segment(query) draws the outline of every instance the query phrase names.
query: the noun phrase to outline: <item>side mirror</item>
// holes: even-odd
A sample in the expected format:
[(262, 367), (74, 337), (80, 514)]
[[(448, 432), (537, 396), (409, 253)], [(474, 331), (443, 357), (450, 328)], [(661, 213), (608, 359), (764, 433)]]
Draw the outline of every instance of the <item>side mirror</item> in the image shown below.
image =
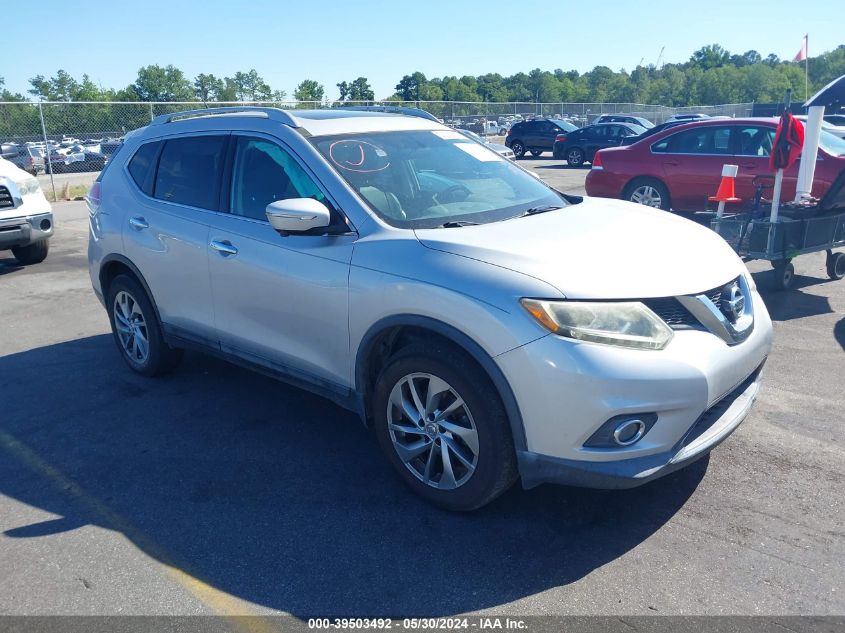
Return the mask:
[(321, 202), (312, 198), (293, 198), (277, 201), (267, 205), (265, 212), (271, 226), (277, 231), (283, 234), (302, 233), (315, 229), (329, 227), (331, 220), (330, 210)]

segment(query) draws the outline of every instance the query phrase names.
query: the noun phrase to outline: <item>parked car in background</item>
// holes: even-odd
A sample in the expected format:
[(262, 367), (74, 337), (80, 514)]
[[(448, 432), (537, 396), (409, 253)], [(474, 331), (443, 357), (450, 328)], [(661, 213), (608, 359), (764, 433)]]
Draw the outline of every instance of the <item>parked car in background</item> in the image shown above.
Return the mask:
[(688, 123), (690, 121), (668, 121), (660, 124), (646, 130), (637, 136), (632, 136), (624, 138), (621, 144), (624, 145), (630, 145), (643, 139), (661, 132), (666, 129)]
[(21, 264), (28, 265), (42, 262), (47, 256), (49, 248), (49, 240), (53, 233), (53, 218), (51, 206), (45, 197), (37, 179), (4, 158), (0, 158), (0, 251), (11, 249), (13, 255)]
[(44, 172), (44, 154), (42, 150), (37, 147), (28, 145), (20, 145), (16, 143), (5, 144), (0, 145), (0, 152), (5, 159), (12, 163), (17, 167), (33, 175), (37, 175)]
[(506, 146), (512, 149), (517, 159), (522, 158), (526, 152), (530, 152), (532, 156), (539, 156), (546, 151), (553, 151), (556, 137), (560, 134), (570, 132), (578, 129), (575, 125), (564, 120), (542, 119), (517, 122), (509, 129), (505, 142)]
[(458, 128), (455, 130), (468, 138), (481, 144), (496, 152), (505, 158), (512, 160), (515, 158), (514, 152), (506, 146), (498, 143), (491, 142), (486, 139), (481, 137), (473, 132), (468, 130)]
[(554, 158), (565, 158), (571, 167), (580, 167), (586, 162), (591, 162), (596, 152), (601, 149), (620, 145), (625, 138), (638, 136), (647, 131), (642, 126), (626, 123), (602, 123), (581, 128), (556, 136), (553, 151)]
[[(490, 151), (430, 120), (327, 109), (317, 111), (221, 108), (161, 116), (128, 138), (89, 192), (89, 272), (93, 289), (108, 314), (116, 350), (131, 371), (147, 378), (176, 367), (183, 348), (200, 349), (311, 390), (357, 413), (371, 429), (395, 472), (417, 495), (452, 511), (477, 509), (505, 492), (520, 477), (525, 488), (546, 482), (603, 488), (630, 488), (675, 471), (706, 455), (742, 423), (759, 391), (762, 366), (771, 348), (772, 322), (745, 265), (723, 239), (707, 228), (621, 202), (566, 196)], [(420, 189), (420, 176), (454, 183), (435, 195)], [(322, 445), (314, 444), (314, 460), (326, 459)]]
[[(736, 164), (739, 168), (736, 184), (736, 195), (743, 200), (735, 208), (748, 208), (756, 192), (751, 180), (757, 175), (772, 175), (768, 165), (778, 119), (774, 118), (704, 119), (667, 129), (627, 146), (602, 150), (596, 157), (586, 180), (587, 195), (624, 199), (654, 207), (679, 211), (702, 211), (708, 208), (708, 198), (717, 192), (723, 164)], [(822, 130), (812, 194), (820, 198), (845, 166), (845, 141)], [(798, 166), (797, 162), (784, 173), (782, 200), (791, 200), (795, 195)]]
[(825, 114), (823, 117), (825, 121), (833, 125), (838, 126), (845, 126), (845, 114)]
[(648, 119), (631, 115), (617, 114), (604, 114), (595, 118), (592, 123), (594, 125), (601, 123), (626, 123), (640, 126), (646, 129), (651, 129), (656, 125)]
[(53, 173), (68, 173), (91, 172), (100, 171), (104, 168), (107, 161), (106, 156), (99, 152), (94, 152), (80, 145), (74, 145), (69, 147), (60, 149), (53, 152), (50, 156), (50, 160), (46, 167), (47, 173), (52, 167)]
[[(845, 125), (837, 125), (831, 122), (825, 116), (822, 121), (822, 130), (826, 131), (840, 138), (845, 139)], [(807, 115), (798, 115), (794, 117), (801, 121), (805, 126), (807, 122)]]
[(689, 122), (697, 120), (707, 119), (711, 118), (709, 115), (701, 113), (685, 113), (681, 114), (676, 114), (670, 117), (663, 122), (665, 123), (679, 121)]

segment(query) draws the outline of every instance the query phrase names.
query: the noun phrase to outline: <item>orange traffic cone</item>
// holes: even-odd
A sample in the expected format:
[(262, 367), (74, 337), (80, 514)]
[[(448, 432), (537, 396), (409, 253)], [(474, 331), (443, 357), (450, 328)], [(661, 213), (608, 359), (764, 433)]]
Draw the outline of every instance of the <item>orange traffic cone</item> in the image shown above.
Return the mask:
[(722, 176), (718, 190), (715, 196), (709, 197), (709, 201), (722, 203), (729, 202), (740, 202), (741, 198), (736, 197), (735, 192), (735, 181), (738, 171), (738, 165), (723, 165)]

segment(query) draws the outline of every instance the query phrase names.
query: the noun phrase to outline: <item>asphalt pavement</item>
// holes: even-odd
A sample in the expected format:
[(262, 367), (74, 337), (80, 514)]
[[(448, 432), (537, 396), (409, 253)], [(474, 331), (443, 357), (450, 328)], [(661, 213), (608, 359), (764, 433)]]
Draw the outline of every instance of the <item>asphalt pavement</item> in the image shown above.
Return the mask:
[[(845, 448), (842, 437), (845, 328), (845, 282), (825, 282), (823, 256), (796, 258), (796, 288), (787, 292), (764, 292), (777, 335), (758, 403), (743, 425), (707, 459), (644, 487), (626, 491), (594, 491), (546, 485), (526, 492), (517, 487), (486, 508), (471, 514), (449, 514), (412, 497), (390, 470), (371, 435), (353, 415), (316, 396), (197, 353), (188, 353), (178, 371), (156, 380), (136, 376), (122, 363), (109, 333), (105, 312), (91, 291), (86, 264), (87, 218), (83, 203), (58, 203), (50, 255), (43, 264), (23, 268), (5, 251), (0, 258), (0, 614), (261, 614), (393, 616), (493, 613), (498, 615), (589, 614), (667, 615), (845, 614)], [(561, 189), (583, 194), (584, 171), (561, 167), (557, 161), (536, 159), (523, 162)], [(766, 284), (769, 265), (752, 263), (758, 285)]]

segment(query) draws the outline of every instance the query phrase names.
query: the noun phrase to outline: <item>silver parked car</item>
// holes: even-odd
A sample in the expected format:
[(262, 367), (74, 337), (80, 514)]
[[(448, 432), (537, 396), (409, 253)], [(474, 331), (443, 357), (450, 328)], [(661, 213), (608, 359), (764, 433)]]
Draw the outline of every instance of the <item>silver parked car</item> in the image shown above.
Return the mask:
[(527, 488), (546, 481), (604, 488), (633, 487), (675, 470), (710, 451), (741, 423), (754, 400), (772, 337), (771, 320), (744, 264), (717, 234), (686, 220), (627, 202), (564, 196), (497, 153), (436, 122), (413, 116), (344, 110), (286, 111), (268, 108), (222, 108), (162, 116), (128, 136), (91, 191), (89, 259), (92, 286), (109, 313), (115, 343), (130, 368), (150, 377), (174, 366), (184, 348), (206, 350), (321, 394), (358, 413), (371, 428), (396, 471), (415, 492), (447, 509), (469, 510), (491, 501), (520, 477)]

